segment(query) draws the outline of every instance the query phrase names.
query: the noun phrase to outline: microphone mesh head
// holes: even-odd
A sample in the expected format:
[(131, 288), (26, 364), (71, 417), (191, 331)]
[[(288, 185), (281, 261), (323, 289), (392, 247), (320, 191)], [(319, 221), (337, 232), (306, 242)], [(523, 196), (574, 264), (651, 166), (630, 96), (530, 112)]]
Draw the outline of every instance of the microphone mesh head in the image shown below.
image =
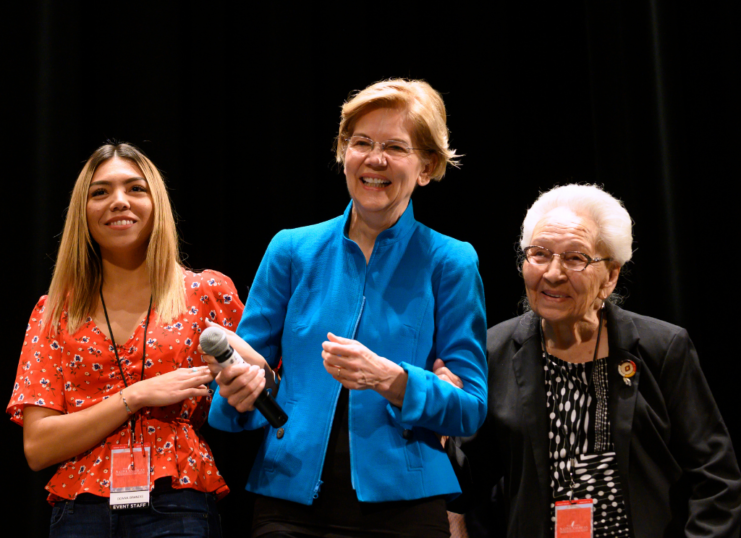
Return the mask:
[(200, 337), (200, 344), (204, 352), (209, 355), (216, 357), (222, 355), (228, 351), (229, 347), (228, 341), (225, 333), (220, 329), (213, 327), (209, 327), (203, 331)]

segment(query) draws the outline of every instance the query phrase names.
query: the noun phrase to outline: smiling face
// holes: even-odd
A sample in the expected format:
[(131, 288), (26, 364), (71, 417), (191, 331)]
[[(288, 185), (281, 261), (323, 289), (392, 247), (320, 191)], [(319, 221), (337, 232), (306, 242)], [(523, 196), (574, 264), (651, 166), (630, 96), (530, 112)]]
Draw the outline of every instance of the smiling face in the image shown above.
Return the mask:
[(97, 243), (104, 258), (121, 254), (144, 260), (148, 243), (153, 227), (153, 203), (148, 184), (138, 166), (130, 160), (112, 157), (99, 165), (92, 178), (88, 193), (86, 212), (88, 227), (93, 240)]
[[(562, 265), (559, 257), (555, 256), (549, 265), (538, 266), (525, 261), (523, 265), (523, 275), (525, 282), (528, 300), (533, 311), (550, 323), (576, 323), (592, 318), (616, 286), (620, 268), (603, 261), (591, 264), (582, 272), (567, 271)], [(534, 228), (531, 244), (547, 248), (557, 254), (568, 251), (579, 251), (593, 258), (608, 256), (608, 253), (600, 251), (598, 247), (598, 226), (590, 217), (579, 215), (566, 208), (557, 208), (546, 214)]]
[[(422, 186), (429, 183), (431, 164), (423, 160), (424, 155), (418, 151), (413, 151), (411, 155), (404, 157), (390, 157), (381, 151), (380, 145), (376, 144), (374, 150), (364, 155), (356, 152), (349, 147), (346, 151), (344, 169), (349, 193), (353, 201), (353, 211), (366, 220), (372, 219), (388, 221), (391, 225), (396, 222), (408, 206), (409, 200), (416, 185)], [(411, 147), (415, 147), (411, 129), (402, 110), (394, 108), (377, 108), (361, 116), (357, 121), (351, 134), (364, 136), (376, 142), (399, 141)]]

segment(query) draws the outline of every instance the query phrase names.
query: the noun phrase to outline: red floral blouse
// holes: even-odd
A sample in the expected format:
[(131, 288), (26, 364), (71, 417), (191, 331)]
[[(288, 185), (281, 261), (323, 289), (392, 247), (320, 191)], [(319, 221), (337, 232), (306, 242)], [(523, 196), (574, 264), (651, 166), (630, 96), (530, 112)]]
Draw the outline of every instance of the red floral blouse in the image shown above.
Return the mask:
[[(14, 422), (23, 425), (23, 410), (26, 405), (40, 406), (66, 413), (78, 412), (110, 397), (117, 397), (124, 385), (111, 342), (89, 317), (74, 335), (68, 334), (66, 311), (62, 316), (60, 332), (51, 337), (41, 323), (46, 299), (44, 295), (33, 310), (26, 333), (12, 396), (7, 411)], [(142, 433), (144, 442), (151, 445), (151, 486), (160, 477), (171, 477), (174, 488), (190, 488), (223, 496), (229, 489), (217, 470), (208, 444), (197, 433), (207, 418), (212, 397), (188, 399), (166, 407), (144, 408), (137, 412), (136, 438)], [(200, 334), (207, 318), (234, 330), (240, 319), (244, 307), (230, 279), (220, 273), (207, 270), (198, 274), (184, 270), (187, 312), (167, 325), (159, 324), (153, 312), (146, 337), (145, 379), (180, 368), (205, 365), (197, 350)], [(50, 494), (47, 500), (72, 499), (83, 492), (109, 497), (111, 446), (128, 443), (131, 435), (128, 420), (98, 445), (62, 464), (46, 487)], [(142, 374), (142, 343), (145, 339), (143, 320), (129, 340), (117, 346), (122, 368), (128, 380), (139, 381)]]

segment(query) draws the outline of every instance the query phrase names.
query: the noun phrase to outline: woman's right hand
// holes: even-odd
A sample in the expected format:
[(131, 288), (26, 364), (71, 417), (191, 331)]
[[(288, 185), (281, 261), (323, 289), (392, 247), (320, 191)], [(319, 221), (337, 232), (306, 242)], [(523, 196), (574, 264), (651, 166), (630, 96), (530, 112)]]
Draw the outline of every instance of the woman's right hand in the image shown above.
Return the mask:
[(171, 405), (182, 401), (188, 398), (207, 396), (213, 392), (205, 385), (211, 382), (214, 378), (208, 367), (204, 366), (193, 368), (182, 368), (160, 375), (145, 379), (123, 389), (123, 394), (131, 411), (135, 412), (144, 407), (161, 407)]
[(261, 367), (244, 363), (238, 363), (225, 368), (219, 372), (215, 379), (219, 387), (219, 395), (226, 399), (231, 406), (241, 413), (254, 410), (254, 403), (266, 386), (265, 370)]
[(240, 412), (253, 411), (255, 401), (266, 385), (265, 373), (264, 368), (269, 367), (266, 360), (245, 341), (235, 333), (207, 319), (206, 322), (209, 328), (214, 327), (218, 328), (225, 333), (229, 344), (245, 362), (235, 364), (223, 369), (212, 356), (203, 353), (203, 350), (199, 344), (198, 351), (203, 355), (203, 359), (211, 370), (219, 387), (219, 395), (226, 399), (230, 405)]

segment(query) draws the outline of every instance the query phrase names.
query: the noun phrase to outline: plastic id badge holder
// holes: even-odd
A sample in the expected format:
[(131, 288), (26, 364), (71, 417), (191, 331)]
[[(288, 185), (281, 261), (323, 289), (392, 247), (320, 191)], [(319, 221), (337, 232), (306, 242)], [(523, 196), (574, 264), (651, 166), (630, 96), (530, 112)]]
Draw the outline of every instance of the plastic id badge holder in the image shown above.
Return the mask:
[(137, 444), (132, 447), (125, 445), (115, 445), (111, 451), (111, 464), (110, 509), (115, 510), (121, 510), (148, 507), (150, 498), (150, 445)]
[(580, 499), (572, 501), (559, 501), (555, 503), (555, 538), (593, 538), (593, 499)]

